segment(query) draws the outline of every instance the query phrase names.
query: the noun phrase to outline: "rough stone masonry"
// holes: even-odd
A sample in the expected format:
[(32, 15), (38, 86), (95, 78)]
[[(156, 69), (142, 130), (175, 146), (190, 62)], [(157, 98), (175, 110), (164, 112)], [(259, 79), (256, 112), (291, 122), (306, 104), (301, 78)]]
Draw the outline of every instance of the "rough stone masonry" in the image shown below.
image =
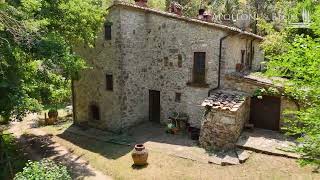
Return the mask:
[[(75, 116), (75, 123), (82, 123), (102, 129), (114, 131), (120, 131), (139, 123), (150, 120), (150, 89), (160, 93), (160, 106), (159, 111), (160, 123), (166, 122), (168, 115), (174, 112), (188, 114), (191, 126), (200, 128), (203, 115), (202, 102), (208, 95), (209, 90), (217, 87), (220, 49), (221, 47), (221, 75), (236, 71), (236, 65), (240, 63), (247, 63), (251, 60), (250, 64), (253, 71), (260, 69), (260, 64), (263, 60), (263, 54), (259, 47), (262, 37), (236, 28), (203, 21), (165, 12), (121, 2), (117, 2), (109, 8), (105, 26), (101, 28), (101, 33), (95, 43), (95, 48), (77, 47), (77, 53), (86, 59), (90, 68), (80, 73), (80, 79), (74, 82), (73, 100)], [(195, 86), (192, 82), (194, 78), (196, 53), (204, 53), (205, 63), (201, 65), (206, 81), (200, 86)], [(224, 41), (220, 48), (220, 39), (228, 35)]]
[(206, 98), (202, 105), (208, 110), (202, 123), (199, 141), (201, 146), (206, 149), (217, 148), (221, 148), (226, 149), (233, 148), (245, 124), (245, 123), (249, 121), (250, 110), (249, 103), (249, 98), (242, 94), (238, 92), (226, 91), (219, 91), (212, 93), (210, 97)]

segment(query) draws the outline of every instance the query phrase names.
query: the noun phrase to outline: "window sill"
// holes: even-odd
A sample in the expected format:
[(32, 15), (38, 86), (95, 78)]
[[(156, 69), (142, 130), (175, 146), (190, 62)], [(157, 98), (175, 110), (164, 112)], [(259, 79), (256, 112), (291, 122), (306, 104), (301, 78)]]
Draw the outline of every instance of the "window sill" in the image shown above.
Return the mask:
[(204, 88), (209, 88), (209, 84), (204, 82), (202, 83), (188, 82), (187, 81), (187, 86), (193, 87)]

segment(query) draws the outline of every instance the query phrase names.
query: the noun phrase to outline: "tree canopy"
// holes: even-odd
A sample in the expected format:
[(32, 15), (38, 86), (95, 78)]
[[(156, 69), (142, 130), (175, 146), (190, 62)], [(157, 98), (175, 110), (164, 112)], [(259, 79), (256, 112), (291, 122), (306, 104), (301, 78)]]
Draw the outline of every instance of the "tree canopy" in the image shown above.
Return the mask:
[(268, 62), (267, 75), (274, 76), (284, 77), (288, 79), (288, 81), (285, 85), (285, 95), (300, 102), (300, 111), (291, 112), (296, 116), (295, 117), (286, 119), (287, 125), (284, 129), (288, 132), (289, 135), (299, 135), (300, 146), (298, 146), (295, 150), (302, 155), (300, 161), (302, 165), (309, 164), (315, 164), (320, 168), (320, 121), (320, 66), (320, 5), (315, 3), (310, 6), (307, 1), (300, 4), (296, 8), (309, 8), (312, 18), (310, 28), (293, 28), (290, 23), (284, 24), (282, 29), (278, 31), (273, 31), (267, 36), (262, 46), (264, 48)]
[(0, 115), (3, 119), (8, 120), (13, 117), (19, 118), (27, 112), (40, 110), (44, 104), (53, 103), (70, 97), (70, 81), (77, 76), (77, 72), (85, 67), (85, 63), (83, 59), (75, 54), (72, 48), (75, 45), (81, 43), (92, 45), (101, 26), (104, 20), (105, 10), (103, 0), (8, 0), (0, 4), (0, 107)]

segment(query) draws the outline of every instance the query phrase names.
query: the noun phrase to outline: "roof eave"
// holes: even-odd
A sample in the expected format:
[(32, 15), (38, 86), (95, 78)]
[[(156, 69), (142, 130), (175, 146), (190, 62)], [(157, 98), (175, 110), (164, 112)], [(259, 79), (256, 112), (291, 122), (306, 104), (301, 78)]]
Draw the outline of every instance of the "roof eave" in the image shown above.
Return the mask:
[(107, 9), (109, 9), (115, 6), (122, 6), (124, 7), (131, 8), (148, 12), (172, 18), (178, 19), (184, 21), (196, 23), (201, 25), (205, 25), (211, 27), (217, 28), (222, 30), (235, 32), (252, 37), (259, 40), (264, 40), (264, 37), (258, 35), (250, 32), (244, 31), (238, 28), (228, 26), (220, 24), (209, 22), (204, 21), (188, 17), (184, 16), (180, 16), (172, 13), (161, 11), (145, 7), (143, 7), (128, 3), (120, 1), (115, 1), (113, 5), (112, 5)]

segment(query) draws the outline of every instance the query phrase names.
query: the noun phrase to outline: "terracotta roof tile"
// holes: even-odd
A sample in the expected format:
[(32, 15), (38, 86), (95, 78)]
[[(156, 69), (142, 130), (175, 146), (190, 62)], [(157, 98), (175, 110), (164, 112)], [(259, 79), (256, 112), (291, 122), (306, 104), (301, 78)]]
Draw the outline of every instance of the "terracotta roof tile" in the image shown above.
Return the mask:
[(209, 106), (213, 108), (214, 109), (219, 109), (233, 111), (237, 111), (241, 106), (244, 102), (246, 98), (247, 97), (237, 92), (225, 91), (217, 91), (215, 92), (214, 92), (208, 97), (203, 101), (202, 106)]

